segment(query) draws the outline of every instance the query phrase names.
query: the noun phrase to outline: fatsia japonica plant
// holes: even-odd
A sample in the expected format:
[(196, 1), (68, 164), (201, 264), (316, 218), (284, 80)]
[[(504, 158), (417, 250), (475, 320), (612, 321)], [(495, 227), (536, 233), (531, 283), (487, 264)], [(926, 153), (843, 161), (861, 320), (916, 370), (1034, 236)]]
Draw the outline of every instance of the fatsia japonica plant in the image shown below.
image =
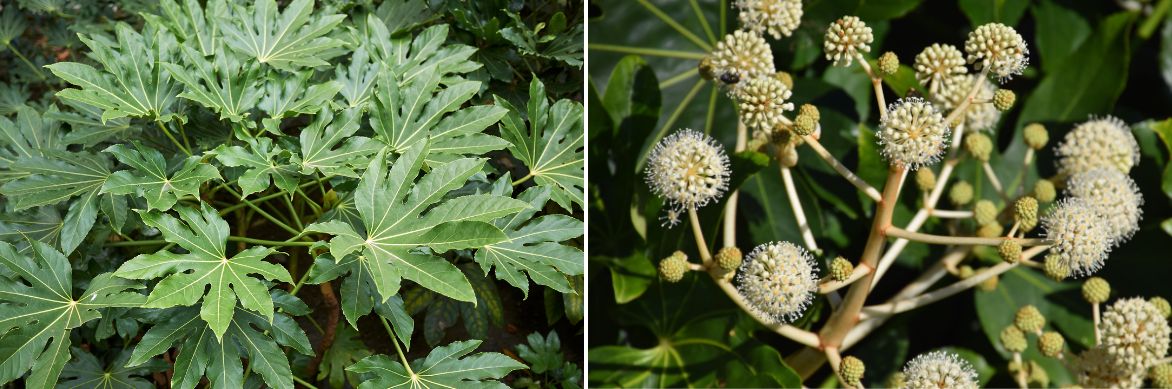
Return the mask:
[[(604, 299), (620, 311), (618, 332), (592, 335), (590, 383), (617, 386), (846, 387), (972, 388), (984, 386), (1166, 387), (1170, 385), (1168, 301), (1139, 290), (1113, 300), (1101, 270), (1111, 266), (1141, 228), (1145, 195), (1133, 177), (1140, 171), (1141, 137), (1153, 135), (1101, 110), (1037, 100), (1084, 98), (1052, 94), (1053, 81), (1044, 80), (1031, 92), (1038, 42), (1050, 62), (1053, 40), (1027, 39), (1014, 24), (1026, 5), (1013, 18), (978, 13), (993, 2), (965, 2), (972, 24), (956, 40), (895, 33), (901, 25), (887, 20), (916, 8), (916, 1), (869, 6), (848, 1), (740, 0), (709, 7), (639, 3), (605, 7), (596, 29), (644, 10), (670, 34), (631, 39), (603, 33), (591, 39), (590, 49), (629, 55), (612, 64), (604, 93), (592, 89), (591, 101), (606, 113), (591, 116), (591, 164), (607, 177), (597, 181), (631, 183), (637, 193), (599, 190), (592, 210), (591, 252), (592, 263), (611, 269)], [(978, 313), (959, 317), (915, 312), (962, 299), (972, 293)], [(1101, 28), (1112, 36), (1139, 14), (1125, 11), (1103, 18)], [(659, 93), (694, 77), (699, 79), (681, 100)], [(1082, 118), (1058, 120), (1049, 107), (1084, 110)], [(611, 231), (630, 234), (632, 248), (605, 243)], [(845, 88), (850, 118), (840, 113), (835, 88)], [(709, 87), (706, 111), (691, 107), (694, 96)], [(679, 74), (659, 82), (649, 62)], [(659, 126), (661, 100), (679, 103)], [(908, 355), (908, 343), (929, 342), (918, 355)], [(1034, 7), (1039, 24), (1055, 3)], [(1028, 96), (1023, 113), (1016, 113), (1018, 92)], [(967, 323), (989, 340), (972, 342)], [(1095, 34), (1096, 49), (1116, 42)], [(911, 331), (910, 320), (929, 331)]]
[[(571, 358), (562, 356), (557, 331), (571, 338), (582, 317), (584, 168), (583, 108), (570, 75), (581, 70), (582, 47), (563, 42), (580, 33), (580, 11), (571, 5), (537, 8), (518, 2), (484, 12), (456, 2), (390, 0), (386, 2), (166, 0), (151, 5), (132, 2), (25, 2), (0, 6), (0, 37), (21, 66), (5, 70), (4, 107), (0, 121), (0, 293), (0, 384), (28, 387), (334, 387), (501, 387), (507, 382), (553, 376), (561, 387), (576, 387), (581, 372)], [(523, 336), (546, 332), (555, 344), (536, 356)], [(516, 309), (544, 311), (535, 322), (517, 322)], [(78, 22), (73, 31), (51, 30), (67, 20)], [(470, 20), (493, 20), (493, 30)]]

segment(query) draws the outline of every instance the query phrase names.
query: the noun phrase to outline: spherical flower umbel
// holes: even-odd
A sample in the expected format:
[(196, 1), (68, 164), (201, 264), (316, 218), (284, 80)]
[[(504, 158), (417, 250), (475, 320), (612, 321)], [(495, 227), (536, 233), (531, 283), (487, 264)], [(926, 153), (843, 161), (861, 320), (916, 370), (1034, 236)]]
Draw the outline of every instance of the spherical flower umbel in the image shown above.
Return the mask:
[(1109, 355), (1119, 363), (1132, 369), (1143, 371), (1167, 355), (1171, 330), (1167, 321), (1157, 307), (1142, 298), (1120, 299), (1107, 308), (1103, 314), (1101, 327), (1102, 343)]
[[(942, 83), (935, 99), (944, 109), (949, 110), (959, 107), (968, 96), (972, 87), (976, 85), (978, 90), (973, 99), (979, 101), (988, 101), (994, 99), (996, 88), (990, 80), (978, 79), (977, 75), (966, 75), (951, 77)], [(964, 120), (967, 130), (993, 130), (1001, 117), (1001, 112), (992, 104), (982, 103), (968, 105), (965, 111)]]
[(918, 97), (902, 98), (889, 106), (887, 116), (882, 120), (876, 135), (882, 148), (881, 152), (890, 163), (901, 165), (911, 170), (938, 162), (946, 148), (950, 131), (941, 114), (932, 104)]
[(1070, 275), (1078, 277), (1092, 274), (1101, 268), (1113, 243), (1109, 231), (1101, 221), (1093, 207), (1084, 200), (1075, 198), (1068, 198), (1058, 202), (1056, 207), (1041, 221), (1045, 232), (1044, 237), (1053, 243), (1049, 249), (1052, 254), (1057, 256), (1059, 264), (1069, 269)]
[(747, 127), (753, 130), (755, 137), (764, 138), (771, 134), (774, 128), (785, 121), (784, 112), (794, 110), (794, 104), (787, 101), (793, 92), (777, 78), (767, 76), (742, 80), (740, 85), (731, 91), (731, 97), (737, 102), (742, 119)]
[(1011, 27), (998, 23), (990, 23), (981, 26), (970, 33), (965, 44), (965, 50), (967, 54), (967, 61), (974, 64), (977, 70), (988, 68), (990, 73), (1002, 79), (1006, 79), (1014, 75), (1020, 75), (1028, 63), (1029, 51), (1023, 38)]
[(721, 145), (705, 134), (687, 128), (663, 139), (649, 154), (646, 172), (646, 180), (653, 194), (664, 198), (671, 207), (691, 209), (705, 206), (711, 201), (720, 197), (726, 190), (730, 176), (729, 159)]
[(735, 84), (740, 80), (758, 77), (765, 77), (772, 76), (775, 71), (772, 54), (769, 45), (760, 34), (752, 31), (738, 30), (725, 36), (724, 40), (718, 43), (710, 58), (711, 72), (715, 78), (727, 84)]
[(1115, 117), (1109, 116), (1090, 120), (1077, 126), (1065, 136), (1062, 142), (1055, 149), (1059, 173), (1071, 175), (1102, 167), (1111, 167), (1125, 173), (1138, 164), (1140, 153), (1138, 143), (1126, 123)]
[(954, 353), (939, 350), (917, 356), (906, 364), (903, 370), (905, 378), (904, 387), (914, 389), (935, 389), (952, 388), (961, 389), (978, 387), (977, 374), (968, 362), (961, 359)]
[(961, 75), (967, 73), (965, 66), (965, 60), (962, 53), (955, 47), (951, 45), (937, 43), (927, 47), (915, 57), (914, 66), (917, 81), (922, 85), (935, 93), (937, 87), (933, 87), (932, 84), (939, 84), (955, 75)]
[(1139, 230), (1139, 223), (1142, 218), (1143, 197), (1134, 181), (1125, 174), (1115, 169), (1107, 168), (1100, 168), (1073, 175), (1068, 181), (1065, 192), (1068, 196), (1082, 199), (1092, 206), (1098, 215), (1098, 223), (1103, 224), (1111, 237), (1113, 244), (1117, 245), (1128, 239)]
[(1090, 388), (1137, 388), (1142, 386), (1143, 373), (1122, 365), (1108, 353), (1107, 348), (1101, 345), (1085, 350), (1072, 360), (1071, 367), (1076, 374), (1080, 385)]
[(777, 242), (760, 245), (744, 259), (736, 278), (738, 291), (758, 314), (779, 323), (790, 322), (800, 317), (811, 302), (817, 289), (818, 278), (814, 259), (806, 250), (788, 242)]
[(789, 37), (799, 25), (803, 12), (801, 0), (738, 0), (734, 3), (738, 10), (740, 21), (745, 28), (761, 34), (768, 33), (776, 39), (781, 39), (783, 35)]
[(865, 53), (870, 52), (870, 45), (873, 40), (872, 29), (856, 16), (844, 16), (830, 24), (825, 36), (824, 47), (827, 60), (831, 60), (835, 66), (850, 66), (858, 53)]

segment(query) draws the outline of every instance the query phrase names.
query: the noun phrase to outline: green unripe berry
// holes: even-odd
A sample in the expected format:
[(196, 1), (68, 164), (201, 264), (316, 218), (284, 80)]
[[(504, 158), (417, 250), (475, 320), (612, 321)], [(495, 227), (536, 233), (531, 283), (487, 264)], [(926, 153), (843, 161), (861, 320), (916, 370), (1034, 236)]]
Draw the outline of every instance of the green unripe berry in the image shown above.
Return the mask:
[(1086, 301), (1092, 304), (1101, 304), (1105, 302), (1109, 299), (1110, 291), (1110, 285), (1105, 279), (1098, 277), (1091, 277), (1084, 282), (1081, 289), (1082, 295)]
[(854, 266), (850, 261), (840, 256), (832, 261), (830, 265), (830, 278), (835, 281), (841, 282), (847, 280), (854, 271)]
[(997, 217), (998, 211), (994, 203), (988, 200), (983, 199), (976, 202), (973, 211), (973, 217), (977, 224), (980, 226), (995, 222)]
[(742, 260), (742, 252), (736, 247), (724, 247), (717, 252), (715, 259), (717, 266), (721, 269), (727, 271), (733, 271), (740, 267)]
[(993, 100), (993, 104), (996, 109), (1003, 112), (1008, 111), (1014, 104), (1016, 97), (1015, 93), (1013, 91), (1005, 89), (999, 89), (994, 93)]
[(1014, 325), (1025, 333), (1037, 333), (1041, 331), (1045, 324), (1045, 318), (1035, 306), (1031, 305), (1025, 305), (1016, 312), (1014, 320)]
[(797, 134), (804, 136), (812, 134), (816, 131), (818, 123), (816, 119), (807, 115), (799, 115), (795, 119), (793, 129)]
[(775, 78), (783, 83), (787, 88), (792, 91), (794, 82), (791, 74), (783, 71), (779, 71), (774, 74)]
[(997, 287), (999, 282), (999, 278), (996, 274), (987, 278), (983, 281), (977, 285), (978, 289), (985, 292), (989, 292), (995, 290)]
[(1022, 253), (1022, 246), (1016, 240), (1006, 239), (998, 247), (998, 253), (1005, 262), (1011, 264), (1016, 263), (1020, 260)]
[(1053, 182), (1042, 178), (1035, 183), (1033, 191), (1033, 195), (1039, 202), (1046, 203), (1052, 202), (1056, 197), (1056, 190)]
[(899, 60), (895, 53), (888, 51), (878, 58), (878, 67), (881, 74), (887, 76), (895, 75), (899, 68)]
[(979, 133), (968, 134), (964, 139), (964, 143), (966, 150), (975, 158), (980, 161), (985, 162), (989, 160), (993, 147), (992, 141), (987, 135), (977, 132)]
[(1019, 228), (1024, 232), (1029, 232), (1037, 225), (1038, 219), (1038, 201), (1032, 197), (1027, 197), (1019, 198), (1015, 203), (1015, 214), (1014, 212), (1015, 221), (1019, 224)]
[(949, 194), (950, 199), (953, 204), (959, 206), (968, 204), (973, 199), (973, 187), (967, 181), (958, 181), (952, 185)]
[(1003, 228), (1000, 224), (996, 223), (992, 223), (981, 226), (976, 232), (977, 236), (987, 238), (997, 237), (1001, 236), (1003, 232)]
[(1149, 299), (1149, 303), (1155, 306), (1161, 313), (1166, 320), (1170, 316), (1172, 316), (1172, 305), (1170, 305), (1168, 300), (1157, 296)]
[(1172, 364), (1165, 363), (1161, 363), (1154, 366), (1152, 366), (1148, 372), (1148, 376), (1154, 388), (1168, 389), (1172, 389)]
[(1054, 358), (1058, 358), (1061, 355), (1064, 348), (1064, 338), (1059, 333), (1052, 331), (1047, 331), (1040, 336), (1037, 342), (1039, 350), (1043, 355)]
[(658, 268), (660, 277), (669, 282), (674, 283), (680, 281), (689, 269), (686, 254), (680, 251), (676, 252), (660, 261)]
[(861, 387), (861, 380), (865, 372), (865, 365), (861, 360), (853, 356), (846, 356), (841, 360), (840, 367), (840, 375), (845, 382), (843, 384), (848, 387)]
[(970, 266), (966, 265), (963, 265), (958, 268), (958, 272), (957, 274), (958, 278), (962, 279), (966, 279), (972, 277), (975, 273), (974, 269)]
[(1069, 267), (1063, 263), (1058, 255), (1051, 254), (1046, 257), (1043, 264), (1043, 270), (1046, 276), (1056, 281), (1061, 281), (1069, 277), (1070, 273)]
[(915, 181), (917, 188), (921, 191), (926, 193), (931, 191), (936, 186), (936, 178), (935, 174), (931, 169), (925, 168), (921, 168), (916, 171), (915, 176)]
[(713, 58), (710, 56), (706, 56), (699, 62), (698, 67), (698, 71), (701, 77), (706, 80), (711, 81), (716, 80), (715, 67), (713, 64)]
[(1027, 348), (1028, 344), (1025, 333), (1015, 326), (1007, 326), (1000, 334), (1000, 339), (1001, 343), (1006, 350), (1010, 352), (1022, 352)]
[(1048, 132), (1044, 126), (1038, 123), (1032, 123), (1034, 124), (1027, 125), (1023, 131), (1024, 139), (1027, 146), (1035, 150), (1040, 150), (1045, 146), (1049, 139)]
[(799, 115), (803, 115), (811, 117), (816, 121), (820, 121), (820, 113), (817, 107), (813, 105), (809, 104), (802, 104), (799, 109)]

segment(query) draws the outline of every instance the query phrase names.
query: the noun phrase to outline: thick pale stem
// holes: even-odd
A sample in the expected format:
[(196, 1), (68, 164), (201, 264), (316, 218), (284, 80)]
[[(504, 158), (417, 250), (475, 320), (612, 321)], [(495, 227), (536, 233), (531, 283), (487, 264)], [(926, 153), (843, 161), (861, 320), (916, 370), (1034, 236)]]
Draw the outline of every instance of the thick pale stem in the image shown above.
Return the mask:
[(849, 285), (871, 272), (872, 269), (865, 265), (861, 264), (856, 267), (847, 279), (842, 281), (835, 281), (831, 280), (824, 282), (819, 285), (819, 293), (824, 294), (830, 293)]
[(935, 217), (939, 218), (960, 219), (965, 219), (970, 218), (974, 215), (972, 211), (957, 210), (945, 210), (933, 209), (929, 211), (929, 215)]
[(882, 78), (875, 74), (870, 65), (861, 53), (856, 53), (855, 57), (870, 79), (873, 87), (873, 91), (876, 98), (876, 102), (881, 120), (885, 120), (887, 115), (887, 110), (884, 93), (882, 89)]
[(961, 102), (945, 119), (945, 123), (952, 123), (961, 115), (966, 111), (974, 99), (975, 95), (980, 91), (980, 82), (985, 82), (991, 68), (986, 66), (977, 78), (974, 78), (973, 82), (970, 87), (969, 92), (965, 98)]
[(694, 239), (701, 257), (703, 265), (707, 268), (711, 268), (712, 257), (701, 228), (695, 208), (688, 208), (688, 214), (693, 233)]
[(872, 306), (864, 307), (862, 311), (864, 319), (879, 316), (888, 316), (904, 312), (936, 302), (973, 287), (993, 277), (1003, 273), (1017, 266), (1017, 263), (1012, 264), (1003, 262), (979, 272), (970, 277), (943, 288), (908, 299)]
[(982, 167), (985, 175), (994, 189), (1002, 199), (1008, 203), (1009, 201), (1000, 181), (997, 176), (991, 165), (986, 161), (982, 163)]
[(1038, 246), (1051, 244), (1043, 239), (1023, 239), (1000, 237), (987, 238), (981, 237), (960, 237), (929, 234), (908, 231), (897, 227), (892, 226), (885, 231), (888, 236), (906, 239), (924, 243), (946, 245), (978, 245), (995, 246), (999, 245), (1006, 240), (1015, 240), (1023, 246)]
[(1101, 344), (1101, 334), (1100, 325), (1101, 321), (1100, 308), (1100, 304), (1094, 303), (1092, 305), (1093, 321), (1095, 337), (1095, 345)]
[(840, 383), (845, 387), (850, 387), (848, 382), (841, 374), (841, 356), (837, 347), (830, 346), (825, 348), (824, 352), (830, 364)]
[[(734, 190), (729, 194), (725, 209), (725, 213), (723, 221), (723, 247), (736, 247), (736, 228), (737, 212), (739, 196), (739, 190)], [(738, 119), (737, 134), (737, 139), (734, 150), (738, 152), (742, 151), (746, 148), (747, 140), (747, 128), (743, 122)]]
[(818, 252), (820, 251), (815, 241), (799, 198), (798, 199), (796, 188), (793, 181), (790, 169), (783, 164), (780, 169), (781, 174), (788, 198), (794, 213), (796, 221), (807, 249), (812, 252)]
[(1015, 375), (1015, 379), (1020, 389), (1024, 389), (1028, 388), (1025, 369), (1022, 358), (1020, 352), (1014, 352), (1013, 357), (1014, 363), (1018, 365), (1018, 370)]
[(855, 173), (845, 166), (824, 147), (820, 143), (817, 138), (808, 135), (803, 137), (806, 143), (829, 165), (844, 178), (853, 185), (877, 203), (881, 198), (879, 191), (860, 178)]

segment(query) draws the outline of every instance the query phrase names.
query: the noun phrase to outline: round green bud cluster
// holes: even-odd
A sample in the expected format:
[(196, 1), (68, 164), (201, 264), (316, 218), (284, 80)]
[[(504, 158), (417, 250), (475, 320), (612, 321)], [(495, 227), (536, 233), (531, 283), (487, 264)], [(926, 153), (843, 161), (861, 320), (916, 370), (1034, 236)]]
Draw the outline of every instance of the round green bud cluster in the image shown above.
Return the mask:
[(1148, 375), (1153, 387), (1163, 389), (1172, 389), (1172, 364), (1164, 363), (1154, 365), (1148, 370)]
[(1041, 123), (1033, 123), (1026, 126), (1023, 131), (1024, 140), (1028, 147), (1035, 150), (1040, 150), (1048, 143), (1049, 137), (1047, 129)]
[(930, 169), (918, 169), (915, 174), (915, 181), (917, 188), (926, 193), (932, 190), (936, 184), (936, 177), (934, 172)]
[(1061, 256), (1056, 254), (1050, 254), (1045, 257), (1043, 264), (1043, 271), (1046, 276), (1056, 281), (1062, 281), (1071, 275), (1071, 269), (1067, 262), (1063, 260)]
[(794, 81), (791, 74), (787, 72), (783, 71), (778, 71), (774, 74), (774, 78), (782, 82), (788, 89), (792, 90)]
[(1172, 315), (1172, 305), (1170, 305), (1168, 300), (1157, 296), (1149, 299), (1149, 303), (1156, 307), (1165, 319)]
[(898, 71), (900, 63), (898, 58), (895, 53), (888, 51), (878, 58), (878, 68), (881, 74), (887, 76), (893, 75)]
[(1037, 308), (1033, 305), (1025, 305), (1016, 312), (1014, 320), (1014, 325), (1021, 330), (1027, 333), (1039, 333), (1045, 325), (1045, 318)]
[(1014, 215), (1016, 223), (1019, 223), (1019, 227), (1022, 231), (1027, 232), (1031, 231), (1038, 224), (1038, 201), (1032, 197), (1027, 197), (1019, 198), (1015, 203), (1015, 211)]
[(724, 247), (717, 252), (715, 259), (718, 267), (723, 270), (729, 271), (737, 269), (740, 265), (742, 261), (742, 252), (736, 247)]
[(1012, 108), (1015, 102), (1016, 96), (1012, 90), (1004, 89), (999, 89), (994, 94), (992, 103), (997, 110), (1004, 112)]
[(674, 283), (680, 281), (689, 269), (687, 258), (686, 254), (681, 251), (676, 252), (660, 261), (658, 267), (660, 277), (669, 282)]
[(958, 181), (951, 186), (949, 193), (950, 200), (953, 204), (958, 206), (965, 205), (972, 201), (974, 191), (972, 186), (966, 181)]
[(1092, 304), (1100, 304), (1105, 302), (1108, 300), (1111, 291), (1109, 283), (1104, 279), (1100, 277), (1090, 277), (1083, 284), (1081, 290), (1083, 298), (1088, 302)]
[(998, 223), (991, 223), (979, 227), (976, 233), (978, 237), (982, 237), (987, 238), (997, 237), (1001, 236), (1004, 231), (1002, 226)]
[(995, 275), (992, 275), (977, 285), (978, 289), (985, 292), (990, 292), (996, 289), (998, 285), (999, 281), (999, 276)]
[(794, 119), (794, 130), (800, 135), (804, 136), (812, 134), (816, 131), (818, 124), (817, 120), (811, 116), (799, 115)]
[(961, 279), (966, 279), (971, 277), (975, 274), (975, 270), (971, 266), (967, 265), (963, 265), (958, 268), (957, 276)]
[(1038, 347), (1042, 354), (1049, 357), (1057, 358), (1061, 355), (1064, 348), (1064, 338), (1059, 333), (1052, 331), (1047, 331), (1040, 336), (1037, 341)]
[(830, 265), (830, 278), (835, 281), (841, 282), (847, 280), (854, 271), (854, 266), (850, 261), (840, 256), (832, 261)]
[(981, 226), (995, 222), (997, 217), (998, 211), (993, 202), (985, 199), (981, 199), (976, 202), (973, 209), (973, 217), (977, 224)]
[(1025, 333), (1015, 326), (1007, 326), (1000, 334), (1000, 342), (1007, 351), (1018, 353), (1022, 352), (1027, 348), (1028, 344)]
[(1056, 190), (1054, 184), (1050, 180), (1044, 179), (1040, 179), (1035, 184), (1032, 194), (1039, 202), (1046, 203), (1052, 202), (1056, 197)]
[(847, 356), (842, 359), (840, 365), (840, 375), (844, 381), (844, 385), (848, 387), (861, 387), (861, 380), (865, 372), (865, 365), (861, 360), (853, 356)]
[[(1044, 368), (1034, 360), (1030, 360), (1028, 363), (1028, 382), (1038, 383), (1038, 386), (1044, 388), (1049, 387), (1050, 380), (1048, 374)], [(1074, 388), (1066, 387), (1070, 389)]]
[(1022, 246), (1017, 241), (1010, 239), (1005, 239), (998, 247), (998, 252), (1001, 258), (1007, 263), (1011, 264), (1016, 263), (1020, 260), (1022, 253)]
[(993, 147), (992, 140), (986, 135), (980, 132), (976, 133), (970, 134), (965, 137), (965, 148), (973, 157), (980, 161), (985, 162), (989, 160)]

